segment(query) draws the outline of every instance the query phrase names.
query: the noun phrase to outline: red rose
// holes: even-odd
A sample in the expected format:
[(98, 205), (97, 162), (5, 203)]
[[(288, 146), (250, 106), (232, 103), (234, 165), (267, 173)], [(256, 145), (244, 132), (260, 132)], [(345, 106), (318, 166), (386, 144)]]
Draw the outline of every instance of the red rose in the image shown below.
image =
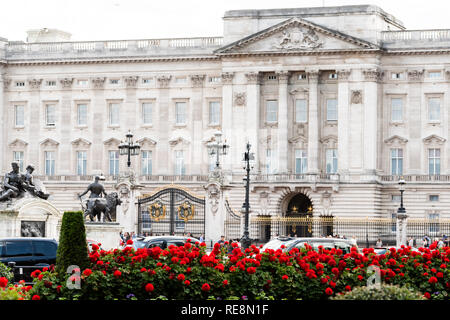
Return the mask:
[(443, 278), (444, 276), (442, 272), (438, 272), (436, 275), (437, 278)]
[(437, 283), (438, 281), (436, 277), (430, 277), (428, 282), (431, 284)]
[(149, 283), (145, 286), (146, 293), (147, 292), (151, 292), (155, 289), (154, 288), (153, 284)]
[(203, 284), (201, 290), (206, 292), (210, 290), (210, 285), (207, 283), (205, 283)]
[(223, 283), (223, 285), (228, 285), (228, 280), (224, 280)]
[(256, 268), (254, 267), (248, 267), (247, 269), (247, 273), (250, 274), (254, 274), (256, 272)]
[(59, 285), (58, 285), (56, 289), (58, 294), (59, 292), (60, 294), (61, 288), (63, 286)]
[(184, 281), (185, 279), (185, 278), (184, 274), (179, 274), (177, 277), (178, 280), (180, 281)]
[(0, 280), (0, 287), (2, 288), (6, 288), (6, 287), (8, 283), (8, 279), (5, 277), (1, 277)]
[(130, 239), (131, 240), (127, 240), (127, 245), (132, 245), (133, 243), (134, 242)]
[(431, 297), (430, 293), (426, 292), (425, 292), (424, 296), (426, 297), (424, 298), (430, 299)]
[(120, 277), (122, 275), (121, 271), (117, 270), (116, 270), (113, 275), (115, 275), (113, 276), (117, 278)]
[(34, 295), (32, 298), (32, 300), (40, 300), (40, 296), (38, 295)]
[(282, 278), (283, 280), (287, 280), (289, 277), (287, 275), (283, 275)]
[(83, 275), (88, 276), (92, 274), (92, 270), (90, 269), (86, 269), (83, 271)]
[(333, 294), (333, 290), (329, 287), (327, 289), (326, 287), (325, 293), (328, 295), (332, 295)]
[(99, 260), (99, 262), (98, 260), (96, 264), (100, 266), (104, 265), (103, 264), (103, 261)]
[(190, 281), (189, 280), (185, 280), (184, 283), (187, 287), (188, 286), (190, 285)]
[(351, 286), (349, 285), (348, 284), (345, 288), (346, 291), (351, 291)]

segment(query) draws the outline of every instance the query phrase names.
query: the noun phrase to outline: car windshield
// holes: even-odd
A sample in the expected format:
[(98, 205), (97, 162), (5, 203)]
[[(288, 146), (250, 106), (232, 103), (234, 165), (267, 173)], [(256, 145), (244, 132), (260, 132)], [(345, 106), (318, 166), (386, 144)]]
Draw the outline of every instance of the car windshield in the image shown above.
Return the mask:
[(316, 251), (318, 250), (321, 245), (323, 249), (327, 249), (329, 250), (333, 248), (340, 249), (345, 253), (349, 253), (350, 251), (351, 245), (344, 242), (323, 241), (301, 241), (297, 243), (293, 247), (299, 248), (304, 248), (304, 246), (306, 242)]
[(271, 249), (275, 250), (280, 248), (282, 245), (289, 246), (294, 240), (283, 241), (278, 239), (275, 239), (268, 242), (268, 243), (263, 246), (263, 250), (267, 249)]

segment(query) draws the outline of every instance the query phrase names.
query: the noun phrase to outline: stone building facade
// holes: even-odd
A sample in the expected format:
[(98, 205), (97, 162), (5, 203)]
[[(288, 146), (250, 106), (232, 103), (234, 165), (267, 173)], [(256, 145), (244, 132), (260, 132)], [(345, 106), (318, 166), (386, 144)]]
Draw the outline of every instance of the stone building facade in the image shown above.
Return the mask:
[[(223, 19), (224, 33), (222, 37), (203, 38), (76, 42), (67, 41), (67, 33), (45, 29), (45, 43), (33, 32), (27, 42), (0, 40), (0, 105), (2, 124), (0, 139), (2, 172), (8, 171), (12, 159), (36, 165), (36, 173), (51, 195), (49, 200), (61, 211), (81, 208), (77, 196), (99, 171), (106, 176), (107, 190), (117, 189), (119, 176), (126, 171), (126, 160), (118, 155), (118, 146), (130, 129), (141, 146), (141, 154), (131, 160), (139, 183), (135, 195), (150, 194), (166, 185), (178, 185), (194, 193), (208, 196), (205, 186), (215, 159), (208, 155), (207, 144), (214, 140), (214, 133), (219, 129), (230, 148), (229, 154), (221, 158), (225, 182), (220, 186), (227, 209), (223, 213), (238, 213), (244, 200), (242, 157), (248, 140), (255, 155), (250, 197), (252, 216), (286, 216), (292, 209), (292, 199), (305, 202), (314, 216), (390, 218), (399, 206), (398, 178), (402, 175), (406, 181), (405, 202), (409, 216), (427, 219), (449, 218), (450, 200), (449, 124), (450, 88), (450, 30), (406, 30), (401, 21), (376, 6), (344, 6), (269, 10), (239, 10), (226, 12)], [(137, 230), (138, 218), (134, 215), (127, 228)]]

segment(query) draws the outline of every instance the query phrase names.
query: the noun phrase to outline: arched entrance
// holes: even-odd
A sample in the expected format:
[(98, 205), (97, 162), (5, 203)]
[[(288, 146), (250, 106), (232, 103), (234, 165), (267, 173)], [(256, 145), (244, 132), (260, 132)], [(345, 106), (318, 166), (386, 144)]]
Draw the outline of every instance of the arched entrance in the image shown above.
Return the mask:
[(291, 198), (288, 204), (287, 209), (285, 213), (286, 221), (286, 234), (290, 236), (301, 237), (312, 237), (312, 219), (313, 207), (310, 198), (303, 194), (304, 193), (300, 193)]

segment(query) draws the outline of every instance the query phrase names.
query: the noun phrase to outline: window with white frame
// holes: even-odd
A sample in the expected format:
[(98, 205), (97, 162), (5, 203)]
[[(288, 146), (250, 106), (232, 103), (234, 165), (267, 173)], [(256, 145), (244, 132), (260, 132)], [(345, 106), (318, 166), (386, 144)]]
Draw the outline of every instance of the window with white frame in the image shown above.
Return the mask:
[(391, 79), (394, 80), (399, 80), (403, 79), (403, 73), (401, 72), (392, 72), (391, 75)]
[(327, 99), (326, 102), (326, 120), (329, 121), (337, 121), (338, 119), (337, 100), (338, 99)]
[(219, 125), (220, 123), (220, 102), (216, 101), (210, 101), (209, 104), (209, 124), (212, 125)]
[(439, 195), (429, 195), (428, 199), (429, 199), (430, 202), (439, 202)]
[(152, 173), (152, 151), (141, 151), (141, 171), (142, 175), (151, 175)]
[(326, 149), (326, 173), (330, 173), (333, 174), (337, 172), (338, 166), (337, 149), (333, 149), (335, 148), (331, 149)]
[(428, 170), (430, 175), (439, 175), (440, 173), (440, 149), (434, 148), (430, 148), (432, 149), (428, 149)]
[(428, 98), (428, 120), (431, 121), (440, 121), (440, 111), (441, 99), (437, 97), (432, 97)]
[(391, 174), (394, 175), (402, 175), (403, 173), (403, 149), (397, 148), (393, 148), (395, 149), (391, 149)]
[(175, 79), (175, 83), (178, 84), (183, 84), (187, 83), (187, 78), (185, 77), (176, 77)]
[(430, 213), (429, 215), (428, 213), (429, 223), (429, 232), (432, 233), (438, 233), (440, 230), (439, 226), (439, 222), (440, 214), (438, 213)]
[(88, 84), (88, 80), (80, 79), (81, 80), (77, 80), (77, 85), (80, 86), (87, 86)]
[(185, 125), (186, 123), (186, 102), (176, 102), (175, 105), (175, 117), (176, 125)]
[(54, 104), (46, 104), (45, 109), (45, 122), (46, 126), (55, 126), (56, 124), (56, 105)]
[(442, 78), (442, 74), (441, 71), (429, 71), (428, 74), (428, 78), (431, 79), (440, 79)]
[(391, 219), (392, 223), (391, 226), (391, 230), (392, 232), (396, 232), (397, 230), (397, 225), (396, 221), (397, 217), (397, 213), (393, 212), (395, 213), (391, 213)]
[(20, 171), (23, 171), (24, 169), (24, 152), (22, 151), (13, 151), (13, 161), (18, 163)]
[(55, 175), (55, 152), (53, 151), (45, 151), (44, 154), (45, 171), (45, 175), (51, 176)]
[(391, 121), (396, 122), (398, 122), (403, 120), (403, 99), (401, 98), (392, 98), (391, 101)]
[(277, 100), (267, 100), (266, 103), (266, 122), (269, 123), (273, 123), (277, 122), (278, 102)]
[(295, 122), (298, 123), (306, 123), (308, 114), (307, 111), (307, 104), (306, 99), (296, 99), (295, 102)]
[(119, 174), (119, 151), (117, 150), (111, 150), (113, 151), (109, 151), (109, 175), (116, 176)]
[(78, 151), (76, 152), (77, 160), (77, 175), (80, 175), (85, 176), (87, 173), (87, 151)]
[(109, 125), (112, 126), (118, 126), (120, 123), (120, 104), (118, 103), (110, 103), (109, 106)]
[(277, 160), (278, 160), (276, 150), (271, 149), (267, 149), (266, 152), (266, 174), (276, 174), (278, 169)]
[(87, 124), (87, 104), (78, 104), (77, 107), (77, 122), (78, 126), (86, 126)]
[(56, 81), (52, 80), (48, 80), (50, 81), (46, 81), (46, 86), (48, 87), (52, 87), (56, 86)]
[(185, 165), (184, 154), (183, 150), (176, 150), (175, 153), (175, 165), (174, 172), (175, 170), (175, 175), (185, 175)]
[(15, 126), (18, 127), (23, 127), (24, 125), (24, 106), (22, 105), (15, 105), (14, 108), (14, 116)]
[(298, 174), (303, 174), (307, 172), (307, 151), (302, 149), (296, 149), (295, 152), (295, 173)]
[(152, 117), (153, 103), (149, 102), (146, 102), (142, 103), (142, 117), (143, 125), (152, 125)]

